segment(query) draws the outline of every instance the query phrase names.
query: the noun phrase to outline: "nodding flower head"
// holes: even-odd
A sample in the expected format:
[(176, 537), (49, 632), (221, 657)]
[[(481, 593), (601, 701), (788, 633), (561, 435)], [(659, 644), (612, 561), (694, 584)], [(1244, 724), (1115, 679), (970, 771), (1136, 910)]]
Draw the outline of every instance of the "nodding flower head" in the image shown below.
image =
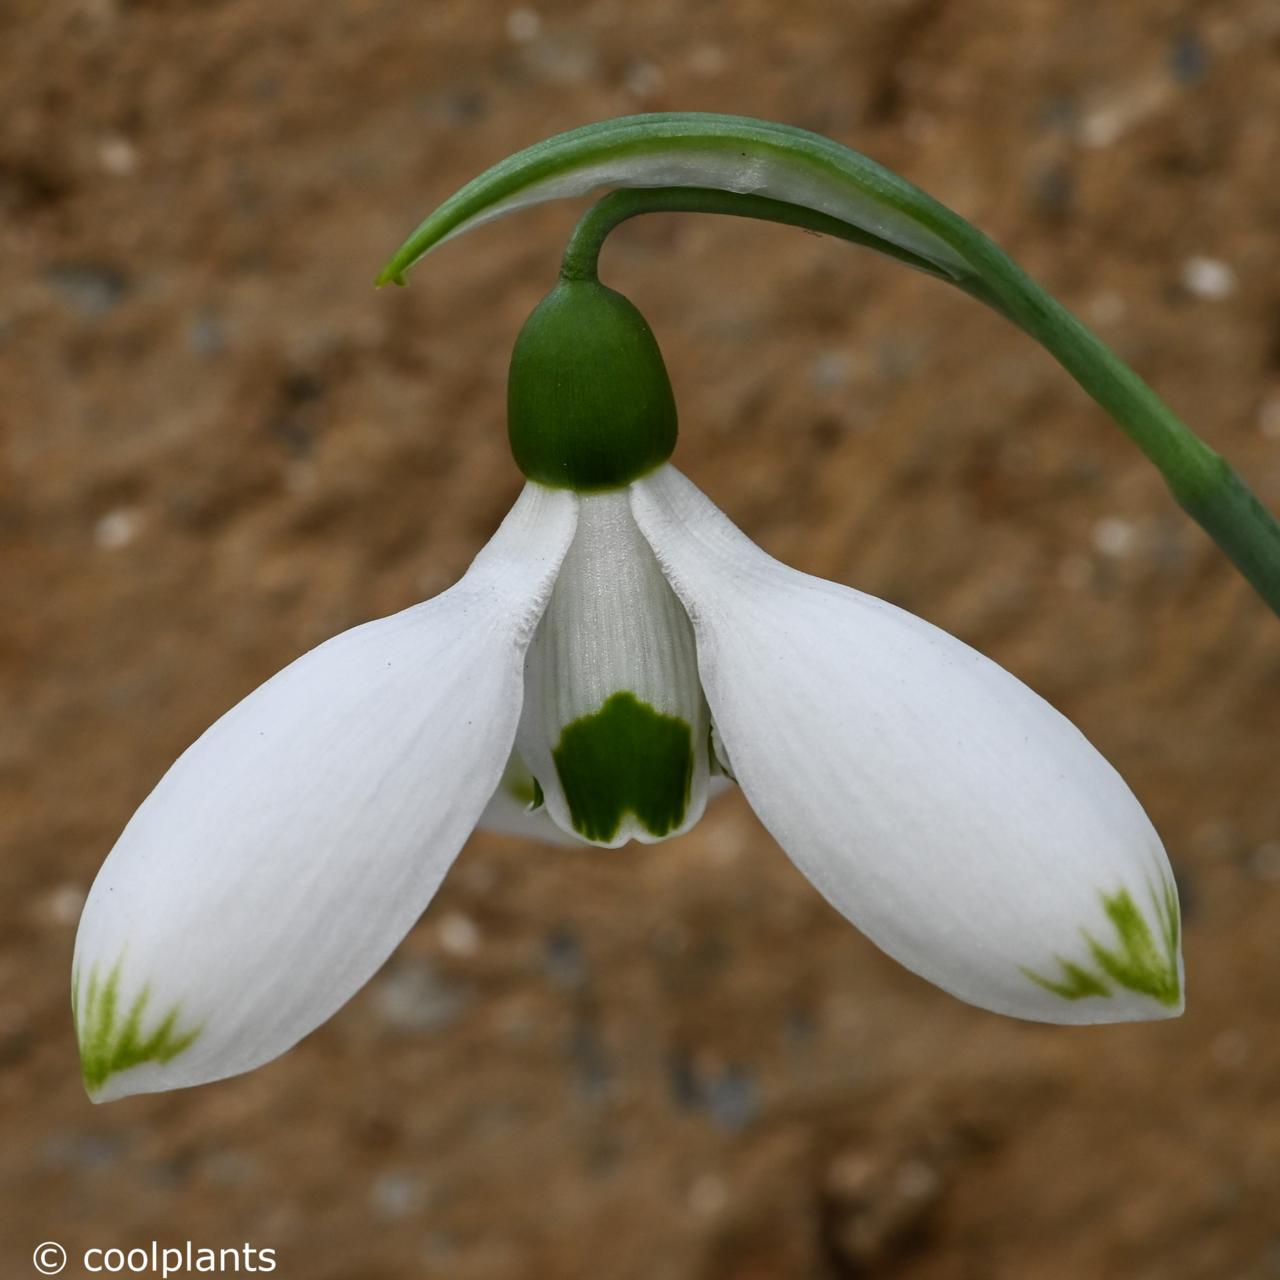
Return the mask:
[(72, 994), (87, 1086), (97, 1100), (211, 1081), (267, 1063), (328, 1018), (374, 974), (425, 908), (476, 826), (607, 848), (668, 839), (693, 827), (714, 791), (736, 785), (777, 842), (831, 905), (904, 965), (962, 999), (1000, 1013), (1048, 1022), (1085, 1023), (1174, 1016), (1183, 1004), (1177, 892), (1159, 837), (1124, 782), (1070, 722), (1006, 671), (934, 626), (881, 600), (787, 567), (762, 551), (668, 461), (677, 429), (671, 390), (653, 334), (631, 304), (592, 280), (561, 283), (525, 326), (512, 361), (509, 408), (513, 453), (528, 479), (512, 510), (457, 584), (432, 600), (341, 634), (296, 660), (217, 721), (174, 764), (130, 821), (93, 885), (78, 934)]

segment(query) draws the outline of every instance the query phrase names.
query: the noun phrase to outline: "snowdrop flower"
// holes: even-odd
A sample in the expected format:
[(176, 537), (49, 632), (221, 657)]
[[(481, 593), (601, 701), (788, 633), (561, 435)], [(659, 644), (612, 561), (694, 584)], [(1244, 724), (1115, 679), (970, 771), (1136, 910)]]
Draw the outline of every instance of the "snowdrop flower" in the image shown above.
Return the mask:
[(458, 584), (430, 601), (342, 634), (300, 658), (224, 715), (179, 758), (129, 823), (92, 886), (77, 939), (73, 988), (85, 1079), (95, 1100), (216, 1080), (267, 1063), (327, 1019), (375, 973), (426, 907), (473, 828), (484, 823), (611, 848), (677, 836), (697, 823), (713, 787), (735, 781), (771, 835), (828, 901), (899, 962), (962, 999), (1001, 1013), (1048, 1022), (1085, 1023), (1175, 1016), (1183, 1004), (1177, 894), (1159, 838), (1125, 783), (1070, 723), (1010, 674), (933, 626), (880, 600), (791, 569), (762, 552), (669, 462), (677, 425), (670, 385), (651, 330), (627, 300), (591, 280), (562, 281), (528, 321), (513, 355), (509, 403), (511, 446), (527, 482), (512, 510)]

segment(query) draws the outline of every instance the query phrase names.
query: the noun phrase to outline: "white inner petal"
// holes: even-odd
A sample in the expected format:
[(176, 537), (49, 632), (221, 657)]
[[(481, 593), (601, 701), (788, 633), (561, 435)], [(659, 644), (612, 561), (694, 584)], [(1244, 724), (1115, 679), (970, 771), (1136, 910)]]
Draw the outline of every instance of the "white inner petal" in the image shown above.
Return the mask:
[[(706, 799), (709, 717), (699, 681), (693, 628), (634, 521), (625, 490), (582, 497), (577, 532), (526, 657), (525, 699), (516, 749), (542, 787), (548, 813), (565, 831), (609, 848), (633, 839), (649, 842), (686, 831), (702, 813)], [(676, 803), (670, 822), (654, 819), (649, 807), (658, 790), (671, 799), (670, 782), (656, 781), (655, 744), (681, 735), (686, 725), (690, 736), (687, 799)], [(590, 804), (622, 809), (617, 829), (585, 823), (573, 777), (564, 770), (580, 767), (591, 773)], [(596, 716), (613, 711), (615, 722), (584, 731), (584, 718)], [(566, 760), (571, 741), (577, 757)]]

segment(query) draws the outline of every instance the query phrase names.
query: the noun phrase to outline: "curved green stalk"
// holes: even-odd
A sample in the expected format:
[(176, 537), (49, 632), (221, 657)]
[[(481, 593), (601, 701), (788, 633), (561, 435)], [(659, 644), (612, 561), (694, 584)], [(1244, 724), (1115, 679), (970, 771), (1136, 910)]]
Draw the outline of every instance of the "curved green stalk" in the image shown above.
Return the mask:
[(596, 279), (599, 254), (606, 238), (621, 222), (644, 213), (669, 212), (727, 214), (802, 228), (873, 249), (937, 278), (955, 282), (955, 277), (928, 259), (850, 222), (797, 204), (761, 196), (720, 191), (701, 187), (647, 187), (615, 190), (592, 205), (576, 227), (565, 250), (560, 274), (567, 279)]
[(447, 199), (416, 230), (382, 270), (377, 282), (402, 284), (409, 267), (443, 241), (511, 211), (554, 198), (581, 195), (600, 187), (673, 188), (600, 203), (582, 222), (565, 260), (569, 271), (580, 270), (620, 218), (661, 209), (728, 213), (810, 227), (874, 249), (955, 285), (993, 308), (1040, 342), (1109, 413), (1160, 470), (1178, 503), (1204, 527), (1273, 610), (1280, 614), (1280, 526), (1225, 461), (1192, 433), (1132, 370), (975, 227), (897, 175), (856, 152), (808, 131), (749, 118), (695, 113), (672, 113), (622, 118), (560, 134), (501, 161)]
[(873, 249), (919, 271), (952, 284), (1004, 314), (1001, 305), (977, 279), (959, 279), (930, 260), (847, 221), (795, 204), (760, 196), (693, 187), (616, 189), (588, 208), (571, 235), (564, 254), (560, 273), (562, 278), (596, 280), (599, 254), (608, 235), (622, 222), (641, 214), (659, 212), (714, 213), (793, 226)]

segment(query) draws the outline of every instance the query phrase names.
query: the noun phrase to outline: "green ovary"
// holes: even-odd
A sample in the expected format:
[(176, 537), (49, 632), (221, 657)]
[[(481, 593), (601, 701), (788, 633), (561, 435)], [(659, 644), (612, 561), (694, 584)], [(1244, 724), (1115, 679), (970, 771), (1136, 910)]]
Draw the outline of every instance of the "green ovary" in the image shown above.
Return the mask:
[(1107, 948), (1085, 930), (1081, 930), (1092, 959), (1093, 969), (1056, 956), (1061, 972), (1057, 978), (1048, 978), (1024, 967), (1025, 976), (1045, 989), (1069, 1001), (1092, 997), (1111, 998), (1114, 986), (1140, 993), (1168, 1006), (1176, 1005), (1181, 997), (1178, 963), (1180, 927), (1176, 890), (1170, 882), (1163, 880), (1159, 891), (1152, 889), (1151, 895), (1158, 926), (1154, 932), (1127, 889), (1112, 895), (1100, 894), (1104, 911), (1114, 928), (1120, 945)]
[(121, 963), (117, 962), (104, 981), (100, 981), (97, 966), (91, 968), (82, 1002), (78, 975), (73, 976), (73, 1013), (79, 1042), (83, 1077), (87, 1090), (95, 1093), (114, 1074), (150, 1062), (166, 1064), (189, 1047), (199, 1036), (201, 1028), (178, 1030), (179, 1007), (175, 1004), (145, 1033), (142, 1026), (150, 996), (149, 988), (143, 987), (126, 1012), (120, 1006), (119, 987)]
[(609, 842), (616, 837), (625, 815), (629, 812), (654, 837), (663, 837), (681, 825), (688, 807), (694, 766), (693, 737), (690, 725), (679, 717), (663, 714), (626, 691), (610, 696), (596, 712), (579, 718), (566, 726), (552, 755), (575, 830), (588, 841)]

